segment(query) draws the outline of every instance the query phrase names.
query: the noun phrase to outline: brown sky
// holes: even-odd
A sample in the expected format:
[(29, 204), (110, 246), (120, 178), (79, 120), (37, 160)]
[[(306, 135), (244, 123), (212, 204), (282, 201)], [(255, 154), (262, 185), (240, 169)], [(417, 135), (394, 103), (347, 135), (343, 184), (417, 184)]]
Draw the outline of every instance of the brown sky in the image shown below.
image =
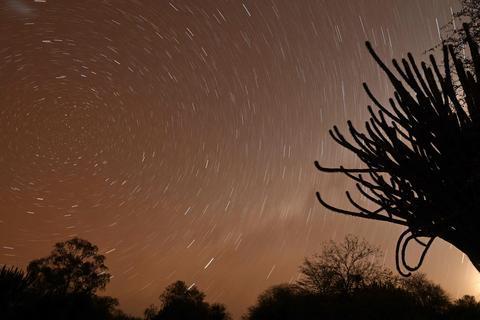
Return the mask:
[[(54, 243), (76, 235), (99, 245), (114, 276), (106, 293), (118, 297), (124, 310), (138, 315), (159, 296), (164, 287), (179, 278), (206, 291), (208, 300), (222, 302), (238, 317), (254, 302), (258, 294), (271, 285), (295, 280), (302, 258), (319, 250), (324, 240), (340, 240), (350, 232), (383, 248), (387, 266), (395, 264), (392, 251), (401, 229), (390, 225), (339, 216), (326, 211), (315, 201), (314, 192), (319, 189), (332, 203), (343, 204), (344, 189), (350, 187), (341, 177), (319, 174), (313, 167), (314, 159), (326, 164), (353, 164), (353, 157), (331, 141), (326, 131), (336, 123), (342, 127), (348, 118), (359, 124), (367, 118), (366, 106), (368, 101), (360, 86), (365, 80), (381, 100), (389, 97), (391, 90), (364, 47), (364, 40), (370, 39), (378, 53), (387, 61), (411, 51), (416, 57), (426, 59), (422, 52), (438, 42), (437, 22), (442, 26), (450, 17), (450, 8), (458, 5), (454, 0), (266, 1), (74, 1), (60, 0), (35, 1), (5, 0), (0, 4), (0, 182), (0, 264), (25, 266), (31, 259), (46, 255)], [(437, 240), (422, 270), (456, 297), (466, 293), (477, 295), (480, 290), (480, 278), (463, 254), (445, 243)]]

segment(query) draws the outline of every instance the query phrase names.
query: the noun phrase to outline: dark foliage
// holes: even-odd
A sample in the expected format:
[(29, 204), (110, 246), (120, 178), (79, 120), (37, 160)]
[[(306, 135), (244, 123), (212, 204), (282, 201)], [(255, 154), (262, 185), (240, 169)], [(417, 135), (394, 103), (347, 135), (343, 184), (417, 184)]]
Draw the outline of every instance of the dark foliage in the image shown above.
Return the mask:
[[(480, 58), (477, 46), (465, 28), (474, 67), (473, 73), (465, 69), (465, 65), (457, 56), (452, 46), (443, 46), (444, 72), (441, 72), (433, 56), (430, 56), (431, 67), (424, 63), (419, 67), (410, 53), (400, 64), (393, 59), (393, 65), (399, 76), (395, 75), (381, 60), (367, 42), (367, 47), (374, 59), (386, 74), (395, 89), (394, 98), (389, 99), (390, 108), (381, 104), (364, 84), (365, 89), (377, 110), (368, 105), (370, 119), (365, 124), (365, 132), (358, 131), (349, 120), (348, 125), (353, 142), (348, 141), (336, 126), (329, 132), (337, 143), (354, 153), (367, 167), (359, 169), (335, 168), (324, 168), (316, 161), (317, 169), (326, 172), (340, 172), (353, 180), (359, 193), (377, 207), (369, 210), (346, 191), (347, 198), (355, 209), (347, 210), (328, 205), (317, 192), (318, 200), (326, 207), (338, 213), (393, 223), (407, 227), (397, 242), (396, 254), (397, 270), (406, 277), (419, 268), (434, 239), (438, 237), (454, 245), (468, 256), (476, 268), (480, 270), (480, 242), (477, 234), (480, 229), (480, 198), (477, 194), (480, 187), (480, 175), (478, 169), (480, 162)], [(406, 250), (412, 240), (424, 248), (417, 264), (411, 265), (406, 261)], [(453, 85), (450, 61), (453, 63), (461, 90), (461, 96)]]
[(328, 295), (303, 291), (292, 285), (279, 285), (269, 289), (260, 296), (256, 305), (250, 308), (248, 312), (242, 319), (247, 320), (288, 320), (301, 319), (308, 320), (312, 319), (332, 320), (337, 319), (341, 320), (384, 319), (400, 320), (435, 319), (441, 319), (447, 315), (447, 310), (440, 312), (434, 309), (420, 305), (416, 296), (398, 286), (378, 286), (374, 285), (356, 290), (354, 295)]
[[(480, 304), (472, 297), (467, 296), (452, 303), (443, 289), (426, 278), (424, 274), (415, 273), (411, 277), (401, 278), (383, 270), (375, 268), (382, 280), (365, 282), (348, 290), (339, 290), (335, 284), (337, 280), (328, 281), (329, 272), (325, 273), (323, 268), (313, 268), (314, 273), (302, 274), (307, 277), (326, 278), (306, 287), (303, 279), (296, 284), (284, 284), (271, 287), (259, 296), (256, 304), (250, 308), (243, 320), (284, 320), (305, 319), (339, 320), (386, 319), (398, 320), (461, 319), (468, 320), (478, 319)], [(372, 266), (366, 263), (351, 267), (351, 256), (357, 257), (359, 253), (372, 251), (372, 246), (349, 235), (342, 244), (327, 244), (317, 263), (323, 266), (342, 265), (347, 269), (352, 268), (353, 274), (364, 275), (371, 274)], [(328, 261), (332, 256), (333, 251), (335, 263)], [(372, 259), (367, 254), (364, 259)], [(305, 265), (300, 269), (303, 272)], [(342, 274), (351, 273), (347, 271)], [(378, 254), (378, 250), (373, 250)]]
[(474, 297), (466, 295), (460, 299), (456, 300), (450, 308), (449, 317), (448, 319), (454, 320), (455, 319), (480, 319), (480, 303), (476, 301)]
[(161, 303), (161, 309), (151, 305), (145, 312), (146, 319), (153, 320), (175, 320), (179, 319), (184, 320), (227, 320), (231, 319), (224, 306), (220, 304), (213, 304), (211, 305), (204, 300), (205, 295), (194, 286), (189, 289), (183, 281), (177, 281), (167, 287), (160, 297)]
[(3, 266), (0, 272), (0, 318), (12, 318), (28, 307), (28, 304), (31, 299), (32, 294), (30, 289), (33, 283), (33, 278), (18, 268)]
[(391, 271), (381, 266), (382, 252), (378, 249), (352, 235), (348, 235), (342, 243), (336, 243), (332, 241), (324, 246), (323, 251), (311, 258), (306, 258), (300, 269), (302, 278), (297, 282), (298, 286), (307, 291), (314, 293), (320, 293), (326, 295), (332, 294), (349, 295), (359, 289), (368, 287), (374, 284), (384, 284), (394, 281)]
[(426, 314), (441, 315), (446, 314), (447, 310), (451, 304), (448, 296), (444, 290), (440, 286), (429, 281), (424, 274), (416, 273), (410, 277), (401, 279), (397, 287), (408, 294), (412, 299), (414, 308), (418, 310), (423, 310)]
[(268, 289), (258, 297), (257, 304), (251, 307), (248, 312), (243, 318), (244, 320), (277, 319), (323, 319), (323, 309), (316, 299), (314, 295), (300, 289), (296, 286), (287, 284), (274, 286)]
[(29, 263), (27, 270), (36, 280), (36, 284), (43, 292), (55, 294), (65, 294), (69, 293), (80, 294), (93, 294), (98, 290), (104, 289), (110, 279), (110, 275), (107, 268), (104, 263), (105, 256), (98, 254), (98, 247), (85, 240), (77, 238), (55, 244), (54, 249), (48, 257), (35, 260)]
[(72, 294), (63, 295), (57, 294), (47, 294), (43, 295), (39, 294), (34, 295), (28, 302), (28, 308), (23, 309), (20, 313), (21, 317), (15, 319), (79, 319), (93, 319), (97, 320), (106, 319), (115, 319), (112, 315), (114, 309), (118, 304), (116, 299), (109, 297), (101, 297), (82, 294)]
[[(251, 307), (243, 320), (338, 319), (370, 319), (414, 320), (443, 319), (480, 319), (480, 305), (472, 296), (466, 296), (452, 303), (441, 287), (429, 281), (421, 274), (415, 274), (410, 277), (401, 279), (379, 266), (376, 260), (383, 255), (380, 250), (352, 236), (347, 236), (342, 243), (330, 243), (325, 246), (323, 252), (301, 267), (304, 277), (296, 284), (285, 284), (272, 287), (259, 296), (257, 304)], [(16, 268), (3, 266), (0, 270), (0, 319), (25, 319), (78, 320), (83, 319), (102, 320), (139, 320), (117, 309), (118, 301), (112, 297), (96, 295), (93, 291), (79, 290), (52, 290), (52, 284), (47, 284), (42, 274), (25, 272)], [(161, 307), (151, 305), (145, 312), (145, 320), (232, 320), (224, 305), (216, 303), (210, 304), (205, 301), (205, 294), (193, 286), (189, 288), (183, 281), (177, 281), (168, 286), (160, 297)], [(325, 278), (319, 282), (308, 282), (309, 277)], [(64, 247), (64, 243), (59, 243), (55, 248)], [(348, 281), (353, 285), (345, 285)], [(339, 269), (335, 274), (334, 268)]]
[(95, 295), (96, 290), (104, 288), (110, 277), (108, 269), (104, 264), (105, 257), (98, 254), (98, 248), (85, 240), (75, 238), (65, 242), (57, 243), (50, 256), (33, 261), (29, 264), (27, 272), (12, 267), (8, 269), (5, 265), (0, 271), (0, 319), (49, 319), (53, 320), (82, 319), (134, 319), (116, 309), (118, 301), (112, 297)]

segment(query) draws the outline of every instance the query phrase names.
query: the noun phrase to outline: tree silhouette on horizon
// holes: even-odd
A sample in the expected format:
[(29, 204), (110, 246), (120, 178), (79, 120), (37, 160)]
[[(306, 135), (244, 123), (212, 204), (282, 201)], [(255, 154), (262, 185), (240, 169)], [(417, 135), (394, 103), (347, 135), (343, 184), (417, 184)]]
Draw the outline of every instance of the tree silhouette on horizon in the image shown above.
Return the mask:
[(297, 281), (297, 285), (304, 290), (315, 293), (328, 294), (339, 294), (344, 296), (352, 294), (359, 289), (371, 286), (375, 284), (384, 285), (394, 280), (391, 271), (383, 267), (380, 262), (383, 255), (379, 248), (373, 246), (366, 242), (352, 235), (347, 235), (343, 241), (339, 243), (332, 241), (325, 244), (321, 253), (305, 259), (304, 263), (300, 266), (301, 278)]
[[(468, 71), (461, 59), (457, 57), (453, 46), (443, 46), (443, 74), (434, 57), (430, 54), (430, 66), (423, 62), (419, 67), (411, 54), (400, 63), (393, 59), (392, 63), (398, 76), (387, 67), (374, 51), (370, 43), (366, 43), (368, 51), (387, 76), (395, 91), (394, 97), (389, 99), (389, 108), (377, 100), (365, 83), (364, 87), (376, 110), (368, 106), (370, 117), (365, 123), (365, 132), (358, 131), (349, 120), (348, 127), (352, 141), (348, 141), (335, 125), (329, 132), (333, 139), (343, 147), (353, 152), (364, 164), (365, 168), (326, 168), (315, 161), (316, 168), (324, 172), (342, 173), (355, 182), (358, 193), (376, 207), (369, 209), (346, 190), (346, 196), (354, 209), (344, 209), (328, 204), (317, 191), (317, 198), (323, 206), (338, 213), (397, 224), (406, 228), (399, 237), (396, 247), (396, 267), (400, 274), (406, 276), (419, 269), (430, 246), (437, 237), (449, 242), (467, 255), (475, 267), (480, 271), (480, 171), (480, 57), (477, 44), (469, 34), (468, 25), (463, 25), (474, 68), (472, 72)], [(406, 251), (412, 241), (424, 247), (417, 263), (411, 266), (406, 260)], [(456, 89), (452, 76), (458, 80), (460, 90)], [(455, 70), (454, 75), (449, 65), (451, 60)]]
[(96, 296), (96, 291), (104, 289), (110, 278), (105, 262), (105, 257), (98, 253), (98, 247), (83, 239), (74, 238), (63, 242), (56, 243), (49, 256), (31, 261), (28, 266), (26, 272), (16, 267), (3, 266), (0, 270), (0, 319), (32, 319), (73, 320), (87, 319), (96, 320), (133, 320), (139, 319), (128, 315), (117, 309), (118, 300), (109, 296)]
[(224, 305), (216, 303), (210, 305), (205, 299), (205, 294), (198, 289), (195, 285), (188, 287), (185, 282), (179, 280), (167, 286), (159, 298), (161, 302), (160, 308), (152, 305), (144, 311), (145, 319), (150, 320), (225, 320), (232, 320)]
[(67, 241), (56, 243), (53, 250), (49, 256), (31, 261), (28, 265), (27, 272), (36, 279), (36, 285), (40, 286), (43, 291), (47, 293), (58, 293), (63, 294), (70, 293), (93, 294), (98, 290), (104, 290), (110, 279), (110, 275), (108, 271), (108, 267), (104, 264), (105, 256), (98, 253), (98, 247), (92, 244), (86, 240), (75, 237)]
[[(359, 320), (363, 319), (374, 320), (423, 320), (430, 319), (463, 320), (480, 319), (480, 303), (471, 296), (465, 296), (452, 302), (444, 290), (438, 285), (428, 280), (424, 274), (416, 273), (411, 277), (403, 278), (381, 269), (377, 269), (376, 263), (370, 264), (365, 260), (375, 259), (372, 255), (381, 256), (382, 252), (364, 241), (348, 235), (343, 242), (331, 242), (324, 247), (324, 254), (317, 255), (323, 258), (312, 262), (326, 266), (327, 273), (320, 272), (320, 276), (330, 277), (328, 270), (339, 262), (346, 263), (345, 267), (352, 270), (342, 274), (351, 275), (354, 282), (361, 279), (361, 286), (358, 281), (350, 290), (337, 289), (338, 277), (332, 277), (332, 281), (321, 282), (318, 286), (325, 286), (326, 290), (301, 285), (301, 281), (293, 284), (282, 284), (271, 287), (258, 296), (257, 303), (250, 307), (241, 319), (250, 320), (312, 320), (316, 319), (333, 320)], [(97, 296), (95, 292), (54, 290), (44, 290), (42, 278), (13, 266), (2, 266), (0, 270), (0, 319), (11, 320), (24, 319), (77, 320), (89, 319), (96, 320), (141, 320), (124, 313), (118, 307), (118, 300), (109, 296)], [(144, 320), (232, 320), (223, 304), (206, 302), (204, 293), (194, 286), (189, 287), (182, 281), (176, 281), (168, 286), (160, 296), (161, 307), (152, 305), (145, 311)], [(362, 281), (378, 274), (382, 281)], [(356, 255), (363, 257), (357, 260)]]
[(331, 241), (324, 246), (322, 250), (310, 264), (304, 263), (300, 268), (303, 277), (295, 283), (274, 285), (259, 295), (255, 304), (249, 308), (242, 318), (244, 320), (312, 320), (316, 319), (331, 320), (380, 320), (389, 319), (393, 320), (462, 319), (478, 319), (480, 315), (479, 303), (472, 297), (462, 298), (452, 303), (447, 293), (438, 285), (428, 280), (425, 274), (415, 273), (410, 277), (400, 277), (389, 270), (378, 265), (375, 258), (383, 255), (382, 251), (365, 241), (348, 235), (342, 242)]

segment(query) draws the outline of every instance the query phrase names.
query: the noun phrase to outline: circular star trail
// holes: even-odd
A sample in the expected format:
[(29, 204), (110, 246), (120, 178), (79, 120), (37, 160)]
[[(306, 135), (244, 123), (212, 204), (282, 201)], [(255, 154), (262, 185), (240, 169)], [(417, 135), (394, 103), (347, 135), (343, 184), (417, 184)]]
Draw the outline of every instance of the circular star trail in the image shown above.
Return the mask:
[[(319, 251), (323, 240), (339, 240), (350, 232), (384, 248), (386, 266), (394, 266), (393, 248), (400, 229), (394, 226), (335, 215), (317, 204), (314, 192), (320, 190), (331, 203), (344, 204), (344, 190), (352, 187), (341, 177), (318, 173), (312, 164), (315, 159), (327, 164), (355, 164), (355, 158), (330, 140), (327, 130), (336, 124), (343, 128), (348, 118), (360, 124), (367, 119), (367, 98), (360, 86), (367, 81), (377, 97), (385, 100), (393, 93), (386, 79), (365, 50), (364, 41), (368, 39), (385, 62), (411, 51), (418, 59), (427, 59), (423, 52), (439, 42), (437, 26), (448, 22), (459, 3), (452, 0), (266, 1), (130, 1), (5, 0), (0, 7), (0, 263), (25, 267), (29, 260), (46, 255), (54, 243), (76, 235), (99, 245), (113, 276), (106, 293), (119, 298), (121, 308), (136, 315), (156, 300), (166, 285), (180, 278), (206, 292), (209, 301), (223, 302), (238, 318), (263, 290), (271, 285), (295, 280), (304, 257)], [(456, 297), (468, 293), (477, 295), (480, 278), (459, 251), (440, 241), (433, 247), (422, 270)]]

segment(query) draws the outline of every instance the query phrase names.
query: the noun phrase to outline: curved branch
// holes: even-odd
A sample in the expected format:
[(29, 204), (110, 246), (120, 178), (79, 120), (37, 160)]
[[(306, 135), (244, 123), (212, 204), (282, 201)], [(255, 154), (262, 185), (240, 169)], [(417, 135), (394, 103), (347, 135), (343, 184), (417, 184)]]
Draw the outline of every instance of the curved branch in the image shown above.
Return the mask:
[(315, 166), (318, 170), (322, 172), (341, 173), (347, 172), (352, 173), (367, 173), (372, 171), (381, 172), (385, 172), (380, 170), (364, 168), (366, 169), (351, 169), (343, 168), (342, 166), (338, 168), (330, 168), (321, 166), (319, 162), (318, 161), (314, 161)]
[(406, 222), (402, 220), (387, 217), (382, 215), (370, 216), (368, 214), (360, 212), (356, 212), (343, 209), (334, 207), (329, 204), (322, 199), (319, 192), (316, 192), (316, 194), (317, 198), (322, 205), (326, 208), (332, 211), (343, 214), (357, 217), (369, 219), (374, 220), (384, 221), (405, 226), (407, 226)]
[[(436, 237), (437, 236), (431, 236), (427, 243), (425, 243), (417, 238), (419, 236), (414, 235), (411, 229), (409, 228), (402, 233), (397, 241), (396, 248), (396, 268), (399, 273), (403, 276), (407, 277), (411, 275), (411, 273), (417, 271), (422, 265), (426, 255)], [(409, 244), (411, 240), (414, 240), (422, 246), (425, 247), (424, 248), (416, 265), (412, 266), (407, 263), (406, 258), (406, 252)], [(408, 270), (404, 273), (403, 269)]]

